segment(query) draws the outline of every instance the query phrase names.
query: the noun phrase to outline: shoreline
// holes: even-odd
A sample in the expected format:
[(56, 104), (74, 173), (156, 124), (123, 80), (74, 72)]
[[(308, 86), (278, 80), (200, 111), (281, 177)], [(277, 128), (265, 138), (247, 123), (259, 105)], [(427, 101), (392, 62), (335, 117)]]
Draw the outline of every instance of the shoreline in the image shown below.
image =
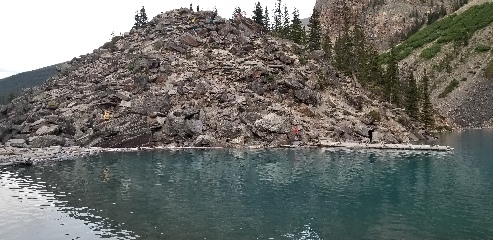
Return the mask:
[[(43, 148), (24, 148), (8, 147), (2, 146), (0, 149), (0, 168), (20, 166), (28, 166), (35, 165), (42, 162), (55, 162), (67, 160), (73, 160), (89, 156), (97, 155), (106, 152), (136, 152), (162, 150), (173, 150), (196, 149), (208, 150), (217, 149), (231, 149), (226, 147), (176, 147), (172, 146), (168, 147), (146, 147), (124, 148), (81, 147), (76, 146), (72, 147), (67, 147), (55, 146)], [(320, 144), (312, 146), (288, 145), (284, 145), (277, 147), (249, 146), (242, 149), (276, 149), (299, 148), (341, 148), (353, 150), (371, 149), (382, 150), (424, 151), (454, 151), (450, 146), (428, 145), (406, 144), (363, 143), (351, 142), (321, 142)]]

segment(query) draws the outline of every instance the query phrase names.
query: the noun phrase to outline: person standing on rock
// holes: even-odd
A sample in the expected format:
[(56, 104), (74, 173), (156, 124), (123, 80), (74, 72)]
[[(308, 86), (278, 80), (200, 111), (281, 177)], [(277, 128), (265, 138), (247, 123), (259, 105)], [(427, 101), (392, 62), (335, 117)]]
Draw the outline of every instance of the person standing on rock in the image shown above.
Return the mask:
[(210, 19), (210, 24), (213, 24), (216, 16), (217, 16), (217, 9), (215, 6), (212, 14), (212, 15)]
[(193, 7), (191, 2), (190, 5), (190, 11), (193, 11)]
[(297, 141), (300, 139), (299, 136), (299, 130), (297, 126), (293, 127), (294, 140)]
[(199, 8), (200, 10), (199, 5), (197, 5), (196, 10), (197, 8), (197, 12), (199, 12)]
[(372, 143), (373, 139), (373, 132), (375, 131), (375, 127), (374, 129), (373, 127), (368, 130), (369, 143)]

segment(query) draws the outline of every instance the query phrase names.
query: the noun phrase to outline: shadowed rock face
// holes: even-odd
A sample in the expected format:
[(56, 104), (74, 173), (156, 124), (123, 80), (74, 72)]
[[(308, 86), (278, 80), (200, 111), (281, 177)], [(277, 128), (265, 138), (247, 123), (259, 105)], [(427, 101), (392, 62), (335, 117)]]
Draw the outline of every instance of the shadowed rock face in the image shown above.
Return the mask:
[(379, 0), (316, 0), (316, 7), (320, 12), (320, 18), (324, 31), (334, 39), (342, 32), (345, 19), (351, 24), (360, 24), (364, 28), (366, 35), (375, 45), (379, 50), (385, 50), (405, 39), (405, 37), (414, 27), (418, 29), (428, 21), (428, 16), (433, 13), (437, 13), (443, 8), (447, 13), (451, 13), (458, 5), (459, 1), (455, 0), (432, 1), (410, 0), (395, 0), (391, 1)]
[[(295, 139), (307, 145), (316, 145), (321, 140), (365, 140), (369, 111), (378, 111), (381, 115), (377, 136), (382, 140), (390, 142), (404, 142), (414, 140), (415, 136), (398, 123), (396, 119), (408, 117), (400, 110), (392, 110), (391, 106), (369, 98), (352, 78), (344, 78), (329, 66), (323, 63), (323, 53), (298, 53), (304, 48), (285, 40), (259, 35), (260, 27), (248, 19), (226, 20), (218, 16), (214, 24), (208, 23), (212, 12), (191, 12), (186, 9), (178, 9), (158, 15), (143, 28), (133, 29), (107, 49), (100, 48), (89, 54), (74, 59), (64, 65), (64, 70), (41, 86), (27, 90), (9, 105), (0, 107), (0, 140), (4, 143), (11, 139), (24, 139), (29, 146), (44, 147), (49, 145), (120, 147), (151, 146), (215, 146), (234, 147), (257, 146), (277, 146), (290, 143)], [(320, 81), (326, 81), (326, 90), (320, 90)], [(300, 57), (310, 60), (299, 62)], [(320, 80), (319, 76), (330, 76)]]

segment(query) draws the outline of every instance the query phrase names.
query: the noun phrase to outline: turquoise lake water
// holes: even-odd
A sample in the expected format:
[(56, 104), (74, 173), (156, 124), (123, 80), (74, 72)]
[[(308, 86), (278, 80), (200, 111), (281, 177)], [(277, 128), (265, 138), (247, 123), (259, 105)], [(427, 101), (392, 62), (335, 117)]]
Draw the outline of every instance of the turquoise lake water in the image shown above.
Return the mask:
[(453, 146), (455, 150), (451, 153), (399, 151), (365, 150), (356, 151), (331, 149), (248, 150), (191, 150), (127, 153), (112, 153), (86, 159), (14, 169), (0, 169), (0, 239), (153, 239), (421, 239), (493, 239), (493, 131), (481, 130), (469, 130), (464, 132), (445, 134), (435, 143)]

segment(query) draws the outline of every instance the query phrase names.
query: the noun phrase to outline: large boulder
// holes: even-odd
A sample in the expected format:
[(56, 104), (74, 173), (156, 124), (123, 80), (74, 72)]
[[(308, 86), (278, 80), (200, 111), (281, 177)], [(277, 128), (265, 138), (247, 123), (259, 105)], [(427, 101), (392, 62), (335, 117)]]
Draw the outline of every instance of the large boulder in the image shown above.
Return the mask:
[(30, 147), (39, 148), (54, 146), (64, 146), (66, 142), (66, 139), (62, 137), (58, 136), (50, 135), (47, 135), (43, 136), (37, 136), (29, 138)]
[(316, 92), (313, 91), (308, 89), (301, 89), (295, 91), (295, 97), (297, 100), (306, 104), (313, 105), (317, 105), (319, 101), (317, 96)]
[(179, 39), (180, 42), (184, 44), (192, 47), (196, 47), (200, 46), (200, 43), (197, 38), (193, 36), (189, 33), (184, 33)]
[(215, 138), (209, 135), (201, 135), (197, 137), (193, 143), (193, 146), (198, 147), (210, 147), (214, 146), (215, 142)]
[(264, 116), (260, 119), (256, 121), (255, 120), (254, 126), (256, 130), (259, 130), (264, 132), (277, 133), (287, 133), (290, 131), (291, 127), (291, 123), (290, 119), (282, 116), (280, 116), (274, 113), (271, 113)]
[(5, 144), (5, 146), (10, 147), (22, 148), (27, 147), (26, 140), (24, 139), (12, 139), (8, 140)]
[(60, 129), (61, 128), (57, 125), (51, 125), (47, 126), (43, 126), (39, 128), (36, 132), (36, 135), (42, 136), (43, 135), (57, 135), (59, 133)]

